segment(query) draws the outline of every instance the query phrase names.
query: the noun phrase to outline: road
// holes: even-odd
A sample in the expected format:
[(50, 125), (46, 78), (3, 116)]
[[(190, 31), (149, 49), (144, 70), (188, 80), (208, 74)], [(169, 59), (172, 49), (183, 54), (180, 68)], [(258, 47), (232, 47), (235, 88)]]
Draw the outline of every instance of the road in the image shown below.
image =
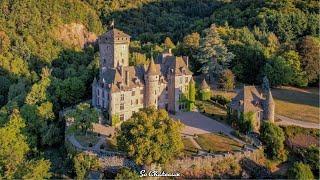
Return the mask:
[(277, 124), (286, 126), (291, 125), (293, 125), (302, 127), (307, 128), (313, 128), (320, 129), (320, 125), (316, 123), (301, 121), (290, 118), (283, 116), (277, 114), (276, 117), (279, 119), (281, 119), (281, 121), (275, 123)]

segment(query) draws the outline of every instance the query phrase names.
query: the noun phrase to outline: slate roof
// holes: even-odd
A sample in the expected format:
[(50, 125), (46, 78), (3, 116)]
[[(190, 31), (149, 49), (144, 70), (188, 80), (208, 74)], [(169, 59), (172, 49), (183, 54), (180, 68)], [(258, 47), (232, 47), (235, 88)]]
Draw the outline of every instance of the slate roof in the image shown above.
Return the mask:
[[(189, 69), (185, 61), (182, 57), (168, 56), (163, 59), (157, 63), (152, 59), (149, 65), (142, 66), (129, 66), (116, 68), (104, 69), (101, 75), (100, 83), (106, 83), (105, 87), (110, 89), (112, 92), (116, 92), (121, 90), (121, 89), (125, 90), (129, 90), (135, 87), (144, 86), (145, 82), (144, 78), (145, 74), (152, 75), (159, 75), (161, 83), (167, 83), (167, 75), (172, 72), (175, 76), (184, 74), (191, 75), (193, 74)], [(129, 75), (129, 80), (126, 79), (127, 75)]]
[(235, 110), (240, 110), (240, 111), (245, 113), (248, 112), (254, 112), (263, 111), (262, 107), (265, 99), (263, 97), (259, 91), (257, 90), (255, 86), (244, 86), (235, 97), (234, 97), (229, 105), (229, 107)]
[(160, 70), (155, 64), (153, 58), (151, 58), (151, 62), (150, 62), (147, 70), (147, 74), (150, 75), (159, 75), (160, 74)]

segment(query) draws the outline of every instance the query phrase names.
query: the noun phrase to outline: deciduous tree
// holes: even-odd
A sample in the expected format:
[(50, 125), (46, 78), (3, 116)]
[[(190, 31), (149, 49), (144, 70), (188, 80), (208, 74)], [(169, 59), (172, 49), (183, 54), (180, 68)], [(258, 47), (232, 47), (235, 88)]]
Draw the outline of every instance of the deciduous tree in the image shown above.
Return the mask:
[(286, 152), (284, 148), (284, 142), (285, 138), (284, 133), (282, 129), (276, 125), (270, 122), (264, 122), (261, 127), (260, 131), (261, 133), (260, 137), (265, 146), (265, 155), (266, 153), (268, 157), (275, 160), (285, 160), (286, 158)]
[(179, 121), (176, 121), (169, 117), (168, 113), (164, 110), (157, 110), (153, 108), (147, 108), (133, 114), (134, 115), (130, 119), (126, 121), (121, 124), (121, 130), (117, 138), (117, 144), (119, 149), (127, 153), (137, 164), (141, 165), (145, 164), (148, 165), (152, 163), (165, 163), (175, 156), (179, 155), (179, 154), (183, 148), (183, 145), (180, 132), (182, 125)]

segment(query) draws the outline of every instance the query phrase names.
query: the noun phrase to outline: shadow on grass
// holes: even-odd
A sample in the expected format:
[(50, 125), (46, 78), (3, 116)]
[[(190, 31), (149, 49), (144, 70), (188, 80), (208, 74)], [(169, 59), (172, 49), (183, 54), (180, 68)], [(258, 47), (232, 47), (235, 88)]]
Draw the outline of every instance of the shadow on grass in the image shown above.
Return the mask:
[(277, 89), (272, 89), (272, 92), (274, 99), (288, 102), (296, 104), (301, 104), (308, 105), (316, 107), (320, 107), (319, 104), (319, 94), (306, 92), (301, 91), (293, 89), (285, 89), (275, 88)]

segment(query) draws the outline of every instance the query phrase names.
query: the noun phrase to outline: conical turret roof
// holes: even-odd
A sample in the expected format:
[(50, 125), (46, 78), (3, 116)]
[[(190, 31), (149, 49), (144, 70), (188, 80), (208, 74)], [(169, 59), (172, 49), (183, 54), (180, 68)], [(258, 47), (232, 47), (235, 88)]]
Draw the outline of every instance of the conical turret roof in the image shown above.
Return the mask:
[(149, 64), (147, 72), (147, 75), (157, 75), (160, 73), (157, 72), (157, 68), (154, 62), (154, 60), (152, 56), (151, 58), (151, 62)]
[(201, 88), (202, 90), (206, 89), (210, 89), (210, 88), (205, 79), (204, 78), (201, 84)]
[(272, 104), (274, 104), (274, 100), (270, 89), (268, 91), (267, 101), (269, 105)]

